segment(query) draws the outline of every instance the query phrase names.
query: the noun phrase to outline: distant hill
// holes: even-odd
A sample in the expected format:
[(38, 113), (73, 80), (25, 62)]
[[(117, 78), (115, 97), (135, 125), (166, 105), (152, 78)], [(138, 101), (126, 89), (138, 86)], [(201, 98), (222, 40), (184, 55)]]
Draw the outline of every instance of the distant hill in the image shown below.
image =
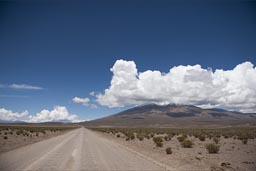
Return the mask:
[(223, 126), (246, 125), (256, 125), (256, 114), (250, 113), (250, 114), (235, 112), (228, 111), (221, 109), (203, 109), (195, 106), (189, 105), (179, 105), (171, 104), (162, 106), (162, 105), (151, 104), (147, 105), (144, 105), (132, 108), (116, 114), (99, 119), (94, 120), (81, 123), (82, 125), (87, 126), (126, 127), (195, 127), (200, 126), (204, 127), (213, 126)]
[(1, 120), (0, 118), (0, 123), (23, 123), (21, 124), (25, 123), (27, 122), (21, 121), (11, 121)]

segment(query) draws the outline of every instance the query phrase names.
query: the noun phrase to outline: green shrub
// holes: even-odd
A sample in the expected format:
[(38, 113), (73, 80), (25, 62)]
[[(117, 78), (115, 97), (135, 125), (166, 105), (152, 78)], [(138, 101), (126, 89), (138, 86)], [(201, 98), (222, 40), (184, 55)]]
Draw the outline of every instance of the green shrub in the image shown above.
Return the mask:
[(200, 141), (205, 141), (206, 137), (205, 135), (201, 134), (200, 134), (198, 138)]
[(163, 142), (163, 138), (161, 137), (153, 137), (153, 141), (156, 143), (157, 142)]
[(156, 143), (156, 147), (163, 147), (163, 143), (161, 142), (156, 142), (155, 145)]
[(142, 134), (138, 134), (136, 135), (137, 139), (140, 139), (138, 140), (143, 141), (144, 137), (144, 135)]
[(153, 140), (157, 147), (163, 147), (163, 137), (153, 137)]
[(190, 140), (185, 140), (181, 142), (181, 146), (184, 148), (192, 148), (193, 144), (194, 143)]
[(166, 154), (172, 154), (172, 150), (169, 146), (167, 149), (166, 147)]
[(220, 148), (220, 146), (213, 143), (209, 143), (211, 144), (208, 144), (205, 146), (209, 154), (210, 153), (211, 154), (218, 153), (218, 152)]

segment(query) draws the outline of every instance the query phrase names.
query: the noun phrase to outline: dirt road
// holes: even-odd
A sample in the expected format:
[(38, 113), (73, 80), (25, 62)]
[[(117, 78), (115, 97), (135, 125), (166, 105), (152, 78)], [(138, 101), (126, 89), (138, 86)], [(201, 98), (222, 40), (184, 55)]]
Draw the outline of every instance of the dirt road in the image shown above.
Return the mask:
[(4, 153), (0, 154), (0, 171), (11, 170), (60, 170), (164, 170), (164, 168), (144, 157), (128, 150), (116, 143), (103, 138), (96, 133), (84, 128), (80, 128), (59, 136), (26, 146)]

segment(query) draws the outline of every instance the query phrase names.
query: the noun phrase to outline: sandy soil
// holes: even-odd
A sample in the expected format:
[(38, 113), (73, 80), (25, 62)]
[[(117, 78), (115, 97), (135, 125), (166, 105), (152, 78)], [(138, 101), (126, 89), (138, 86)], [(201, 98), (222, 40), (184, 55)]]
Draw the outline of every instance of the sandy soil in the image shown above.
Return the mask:
[[(114, 135), (100, 132), (96, 132), (101, 136), (119, 143), (142, 154), (171, 167), (172, 169), (177, 170), (209, 170), (214, 171), (237, 170), (241, 171), (245, 170), (248, 171), (252, 171), (256, 170), (256, 140), (248, 140), (248, 144), (243, 144), (241, 140), (236, 140), (232, 138), (227, 138), (221, 137), (219, 143), (220, 147), (220, 151), (216, 154), (209, 154), (205, 147), (206, 144), (214, 142), (209, 139), (202, 141), (194, 137), (187, 138), (194, 142), (193, 148), (185, 148), (181, 147), (180, 143), (175, 135), (170, 141), (164, 141), (164, 148), (156, 147), (152, 139), (145, 139), (141, 141), (137, 139), (126, 141), (125, 138), (118, 138)], [(168, 146), (172, 148), (172, 154), (167, 155), (165, 150)]]
[(166, 170), (166, 168), (161, 164), (133, 151), (128, 149), (117, 143), (102, 137), (92, 131), (83, 128), (79, 128), (56, 137), (45, 140), (32, 144), (7, 152), (0, 154), (0, 171), (11, 170), (112, 170), (141, 170), (139, 171), (148, 170)]

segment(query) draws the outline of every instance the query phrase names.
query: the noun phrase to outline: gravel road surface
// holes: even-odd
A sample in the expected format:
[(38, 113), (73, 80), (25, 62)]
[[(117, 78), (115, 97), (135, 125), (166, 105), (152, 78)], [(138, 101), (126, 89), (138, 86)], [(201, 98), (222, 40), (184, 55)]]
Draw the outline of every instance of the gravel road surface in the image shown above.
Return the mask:
[(90, 171), (99, 170), (137, 170), (163, 170), (165, 169), (155, 162), (153, 162), (146, 157), (144, 157), (125, 148), (115, 142), (106, 139), (92, 131), (84, 128), (80, 128), (71, 131), (59, 136), (26, 146), (4, 153), (0, 154), (0, 171), (23, 170), (40, 170), (44, 171), (67, 170), (92, 170)]

